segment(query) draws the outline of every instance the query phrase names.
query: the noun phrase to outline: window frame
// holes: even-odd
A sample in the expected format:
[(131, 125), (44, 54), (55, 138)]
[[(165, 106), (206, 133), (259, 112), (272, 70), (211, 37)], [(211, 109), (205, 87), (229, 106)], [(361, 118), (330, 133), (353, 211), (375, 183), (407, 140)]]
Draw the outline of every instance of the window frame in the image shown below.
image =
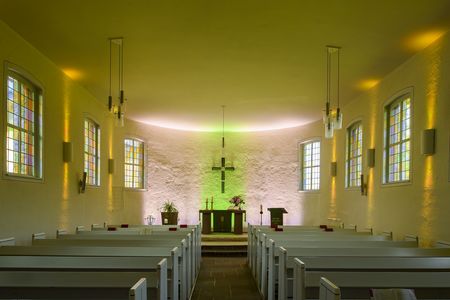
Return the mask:
[[(3, 128), (1, 136), (3, 143), (3, 153), (1, 157), (3, 158), (2, 171), (3, 179), (7, 179), (31, 182), (44, 183), (44, 121), (45, 117), (44, 114), (45, 108), (44, 104), (45, 94), (45, 90), (43, 86), (32, 74), (20, 67), (6, 60), (4, 64), (3, 89), (3, 98), (0, 106), (3, 116)], [(34, 171), (35, 175), (28, 175), (8, 172), (7, 168), (8, 164), (7, 153), (7, 131), (9, 126), (8, 119), (8, 108), (7, 104), (8, 90), (8, 78), (10, 76), (22, 83), (31, 87), (37, 96), (34, 100), (34, 132), (33, 136), (34, 140), (34, 153), (33, 157), (35, 165), (34, 166)], [(18, 129), (22, 132), (21, 128), (14, 125), (10, 126)]]
[[(319, 192), (321, 188), (321, 171), (322, 157), (321, 159), (322, 153), (322, 143), (320, 138), (313, 138), (311, 139), (305, 140), (301, 142), (299, 142), (299, 167), (300, 165), (299, 172), (299, 179), (300, 177), (299, 184), (299, 192), (305, 192), (310, 193)], [(304, 158), (305, 146), (309, 144), (313, 144), (314, 143), (319, 143), (319, 164), (317, 165), (313, 165), (310, 167), (305, 167), (304, 164)], [(310, 168), (312, 169), (314, 167), (319, 167), (319, 184), (318, 182), (319, 187), (316, 189), (305, 189), (304, 182), (304, 172), (305, 168)]]
[(96, 179), (96, 183), (94, 184), (88, 182), (88, 175), (86, 181), (86, 187), (101, 187), (101, 172), (100, 168), (101, 156), (101, 127), (95, 119), (90, 116), (85, 116), (83, 119), (83, 127), (82, 125), (83, 131), (83, 172), (87, 172), (86, 167), (86, 154), (91, 155), (85, 151), (86, 143), (86, 136), (85, 132), (86, 128), (86, 121), (94, 124), (96, 131), (96, 138), (97, 138), (95, 159), (96, 167), (95, 173)]
[[(147, 189), (147, 173), (146, 169), (147, 163), (147, 150), (146, 143), (143, 139), (131, 136), (127, 136), (122, 140), (124, 141), (123, 148), (123, 160), (124, 158), (123, 165), (123, 173), (124, 171), (123, 177), (124, 189), (128, 191), (146, 191)], [(142, 143), (143, 158), (142, 159), (142, 186), (138, 188), (131, 187), (127, 187), (125, 186), (126, 178), (125, 167), (126, 163), (125, 160), (126, 156), (125, 141), (126, 139), (137, 141)]]
[[(363, 148), (364, 142), (364, 129), (363, 124), (361, 119), (354, 121), (347, 126), (346, 131), (346, 141), (345, 164), (345, 188), (350, 190), (352, 189), (356, 189), (360, 190), (361, 185), (360, 176), (356, 177), (359, 184), (352, 186), (350, 178), (351, 174), (350, 165), (350, 160), (360, 157), (360, 163), (361, 161), (360, 170), (360, 175), (363, 174), (363, 161), (364, 157), (363, 153), (364, 147)], [(352, 141), (352, 130), (356, 129), (356, 127), (360, 127), (361, 133), (361, 144), (360, 142), (361, 150), (361, 154), (358, 156), (353, 156), (350, 150)]]
[[(414, 112), (413, 105), (414, 99), (413, 88), (409, 87), (397, 93), (385, 102), (383, 112), (383, 138), (382, 169), (382, 173), (381, 180), (382, 186), (386, 187), (408, 185), (412, 184), (413, 178), (413, 171), (412, 173), (413, 165), (413, 120)], [(391, 108), (397, 104), (402, 102), (409, 98), (410, 100), (410, 108), (409, 106), (410, 113), (409, 130), (410, 128), (409, 141), (409, 179), (405, 180), (393, 181), (389, 181), (389, 147), (393, 144), (389, 144), (389, 140), (390, 136), (389, 131), (389, 125), (390, 127), (389, 119)], [(404, 142), (403, 140), (396, 144), (400, 145)], [(401, 119), (400, 122), (401, 125)]]

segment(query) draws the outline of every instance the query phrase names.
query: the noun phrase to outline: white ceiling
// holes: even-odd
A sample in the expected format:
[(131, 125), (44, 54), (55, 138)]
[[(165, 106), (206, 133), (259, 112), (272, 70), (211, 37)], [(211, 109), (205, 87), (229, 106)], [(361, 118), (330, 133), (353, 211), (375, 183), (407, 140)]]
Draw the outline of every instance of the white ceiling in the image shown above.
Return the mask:
[(344, 104), (362, 91), (362, 81), (372, 79), (380, 79), (420, 49), (422, 45), (413, 45), (414, 38), (426, 33), (447, 31), (450, 19), (450, 0), (419, 1), (403, 0), (390, 1), (332, 0), (310, 1), (229, 0), (225, 1), (203, 0), (154, 1), (146, 0), (27, 0), (0, 0), (0, 18), (63, 69), (105, 104), (106, 110), (108, 91), (108, 37), (124, 36), (125, 92), (128, 99), (127, 117), (155, 125), (188, 130), (216, 130), (221, 128), (221, 104), (227, 105), (226, 124), (227, 130), (261, 130), (297, 126), (319, 119), (325, 97), (325, 45), (341, 45), (341, 100)]

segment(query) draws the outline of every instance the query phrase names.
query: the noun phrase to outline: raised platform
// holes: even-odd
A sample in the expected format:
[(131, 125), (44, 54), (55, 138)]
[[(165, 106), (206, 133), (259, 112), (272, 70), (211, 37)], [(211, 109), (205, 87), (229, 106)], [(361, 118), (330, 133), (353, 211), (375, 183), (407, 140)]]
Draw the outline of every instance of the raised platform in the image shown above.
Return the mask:
[(202, 256), (247, 256), (247, 247), (248, 243), (247, 238), (247, 233), (239, 235), (234, 234), (230, 233), (214, 233), (206, 235), (202, 235)]

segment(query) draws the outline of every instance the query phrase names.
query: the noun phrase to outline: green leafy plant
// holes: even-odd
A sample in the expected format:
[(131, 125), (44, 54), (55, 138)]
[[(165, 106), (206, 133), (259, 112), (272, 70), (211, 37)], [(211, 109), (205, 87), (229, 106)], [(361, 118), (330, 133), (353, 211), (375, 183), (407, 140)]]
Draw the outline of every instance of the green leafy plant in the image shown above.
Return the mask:
[(169, 201), (166, 201), (163, 205), (162, 210), (163, 212), (167, 212), (169, 213), (174, 212), (178, 212), (178, 211), (173, 202)]

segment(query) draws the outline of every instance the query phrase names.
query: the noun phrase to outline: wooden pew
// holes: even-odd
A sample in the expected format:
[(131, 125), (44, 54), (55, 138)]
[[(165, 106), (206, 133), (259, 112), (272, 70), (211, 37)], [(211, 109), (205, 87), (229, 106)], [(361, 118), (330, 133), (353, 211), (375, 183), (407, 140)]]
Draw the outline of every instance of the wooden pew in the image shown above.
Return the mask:
[(145, 278), (141, 278), (133, 287), (132, 286), (129, 292), (129, 300), (147, 300), (147, 283)]
[(201, 237), (199, 238), (196, 230), (191, 228), (184, 230), (171, 232), (167, 231), (156, 231), (149, 234), (145, 234), (141, 235), (134, 231), (130, 230), (126, 231), (125, 229), (130, 229), (124, 227), (124, 231), (89, 231), (79, 232), (76, 234), (68, 234), (60, 236), (61, 239), (119, 239), (123, 240), (130, 239), (169, 239), (184, 238), (187, 234), (188, 250), (188, 255), (190, 256), (191, 274), (192, 278), (195, 279), (200, 267), (201, 247)]
[[(167, 258), (169, 266), (171, 282), (169, 292), (169, 296), (174, 297), (171, 299), (178, 299), (179, 291), (178, 283), (180, 279), (182, 287), (187, 278), (180, 278), (180, 271), (179, 265), (180, 261), (180, 250), (177, 246), (173, 248), (169, 247), (152, 248), (138, 247), (85, 247), (37, 246), (7, 246), (0, 248), (0, 256), (33, 256), (37, 257), (42, 256), (53, 256), (57, 257), (62, 256), (87, 257), (100, 257), (104, 256), (120, 258), (121, 259), (125, 257), (152, 257)], [(182, 295), (182, 299), (186, 299), (188, 293), (184, 292)]]
[[(147, 251), (151, 251), (155, 248), (179, 247), (181, 249), (180, 254), (180, 260), (179, 265), (181, 270), (179, 276), (181, 284), (180, 293), (183, 299), (188, 298), (193, 287), (194, 281), (191, 270), (192, 269), (187, 240), (182, 238), (181, 243), (178, 239), (154, 240), (149, 239), (133, 240), (105, 239), (96, 240), (92, 239), (83, 240), (79, 239), (47, 239), (45, 240), (37, 240), (33, 242), (33, 246), (64, 247), (83, 247), (87, 248), (98, 247), (112, 247), (143, 248)], [(131, 253), (132, 250), (128, 251)]]
[(71, 234), (61, 235), (58, 239), (71, 240), (142, 240), (155, 241), (159, 240), (176, 241), (186, 237), (188, 246), (186, 255), (187, 259), (187, 269), (190, 270), (190, 276), (188, 276), (188, 286), (193, 287), (198, 273), (197, 261), (201, 250), (194, 242), (195, 232), (193, 228), (186, 231), (164, 232), (157, 232), (147, 235), (126, 234), (122, 234), (122, 232), (108, 231), (81, 232), (77, 234)]
[[(353, 249), (352, 253), (361, 255), (365, 252), (370, 253), (376, 253), (377, 251), (381, 253), (389, 253), (390, 250), (383, 250), (388, 248), (418, 250), (416, 242), (408, 241), (334, 241), (315, 241), (297, 242), (293, 241), (287, 242), (283, 241), (279, 243), (285, 246), (282, 248), (289, 249), (289, 255), (302, 256), (298, 253), (321, 253), (325, 253), (333, 253), (331, 249), (337, 249), (334, 251), (341, 251), (340, 248), (344, 249), (349, 248)], [(280, 247), (275, 247), (276, 243), (273, 239), (269, 239), (265, 245), (261, 262), (261, 270), (268, 270), (264, 272), (261, 271), (260, 280), (258, 283), (262, 294), (270, 299), (273, 299), (277, 274), (276, 266), (277, 260), (280, 254)], [(399, 249), (397, 253), (402, 252)]]
[[(288, 275), (282, 265), (286, 264), (287, 269), (298, 269), (294, 271), (295, 293), (295, 299), (316, 298), (313, 290), (317, 290), (319, 278), (324, 277), (329, 278), (341, 288), (343, 298), (352, 298), (365, 299), (369, 298), (369, 288), (414, 288), (419, 296), (426, 297), (432, 296), (438, 298), (450, 296), (450, 257), (369, 257), (336, 256), (324, 257), (303, 257), (300, 261), (304, 263), (305, 277), (299, 281), (296, 276), (302, 276), (302, 265), (295, 259), (285, 259), (286, 255), (280, 256), (280, 275), (285, 278), (284, 274)], [(287, 285), (280, 277), (278, 299), (287, 299), (290, 293)], [(440, 295), (434, 293), (438, 287)], [(303, 285), (306, 291), (302, 294)], [(284, 249), (280, 250), (284, 253), (288, 252)]]
[(358, 244), (361, 242), (369, 242), (386, 241), (386, 237), (382, 236), (375, 236), (367, 234), (361, 235), (357, 235), (354, 233), (347, 234), (330, 232), (304, 235), (297, 233), (293, 233), (285, 234), (281, 232), (275, 233), (264, 232), (259, 232), (257, 245), (256, 246), (256, 254), (253, 260), (252, 267), (252, 272), (261, 290), (264, 291), (265, 273), (261, 271), (267, 269), (267, 242), (271, 237), (273, 240), (282, 242), (282, 245), (305, 245), (311, 242), (317, 242), (321, 241), (342, 243), (343, 242), (358, 242), (353, 244)]
[[(256, 261), (257, 251), (258, 245), (260, 241), (260, 235), (263, 233), (274, 233), (274, 229), (267, 226), (260, 226), (248, 224), (248, 248), (247, 257), (248, 263), (253, 272), (254, 276), (256, 275)], [(318, 226), (280, 226), (284, 231), (282, 232), (286, 232), (302, 234), (314, 234), (324, 232), (324, 230)], [(352, 229), (337, 228), (333, 227), (333, 233), (337, 232), (345, 234), (366, 235), (374, 234), (372, 230), (363, 232), (357, 232), (355, 227)], [(332, 234), (327, 232), (326, 234)]]
[(14, 246), (15, 244), (15, 239), (14, 237), (10, 237), (8, 238), (0, 239), (0, 247), (3, 246)]
[(32, 241), (35, 240), (42, 239), (46, 239), (47, 237), (46, 238), (46, 233), (44, 232), (40, 232), (38, 233), (33, 233), (32, 236)]
[(144, 277), (156, 293), (158, 300), (167, 300), (167, 258), (162, 259), (151, 257), (126, 257), (119, 260), (114, 257), (90, 257), (62, 256), (58, 257), (50, 256), (0, 256), (0, 297), (5, 299), (18, 298), (35, 298), (37, 293), (39, 298), (64, 299), (69, 293), (72, 297), (86, 299), (113, 299), (121, 296), (121, 292), (127, 297), (128, 290), (135, 282)]

